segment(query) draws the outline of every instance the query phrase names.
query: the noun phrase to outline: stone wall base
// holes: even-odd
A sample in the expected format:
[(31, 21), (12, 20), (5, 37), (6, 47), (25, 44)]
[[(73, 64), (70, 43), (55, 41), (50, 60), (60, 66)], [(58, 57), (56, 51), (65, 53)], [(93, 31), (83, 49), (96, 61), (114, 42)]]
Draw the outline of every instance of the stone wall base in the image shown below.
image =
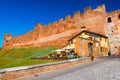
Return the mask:
[(0, 73), (0, 80), (14, 80), (14, 79), (26, 76), (33, 75), (37, 73), (43, 72), (52, 71), (64, 68), (69, 67), (70, 67), (80, 64), (86, 63), (91, 61), (91, 58), (80, 58), (82, 59), (77, 59), (64, 61), (62, 62), (58, 62), (54, 64), (42, 65), (42, 66), (27, 68), (28, 69), (19, 70), (9, 71)]

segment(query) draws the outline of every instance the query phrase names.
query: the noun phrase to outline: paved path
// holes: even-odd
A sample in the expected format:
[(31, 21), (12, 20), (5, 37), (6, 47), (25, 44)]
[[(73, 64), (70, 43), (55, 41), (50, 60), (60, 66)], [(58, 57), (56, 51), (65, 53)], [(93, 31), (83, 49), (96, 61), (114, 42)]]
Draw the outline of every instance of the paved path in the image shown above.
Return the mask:
[(86, 64), (82, 65), (78, 65), (71, 68), (68, 68), (55, 71), (51, 72), (42, 73), (38, 73), (38, 74), (26, 77), (19, 79), (17, 80), (120, 80), (120, 58), (104, 58), (100, 59), (97, 59), (91, 63)]

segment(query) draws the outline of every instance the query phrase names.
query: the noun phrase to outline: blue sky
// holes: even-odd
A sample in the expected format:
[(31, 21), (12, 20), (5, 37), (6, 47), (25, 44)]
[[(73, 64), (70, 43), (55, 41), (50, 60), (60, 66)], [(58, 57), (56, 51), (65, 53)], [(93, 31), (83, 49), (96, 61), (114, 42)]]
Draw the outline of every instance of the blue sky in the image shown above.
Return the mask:
[(120, 0), (0, 0), (0, 48), (2, 45), (2, 41), (4, 32), (14, 35), (18, 35), (17, 36), (25, 33), (33, 29), (35, 24), (40, 23), (44, 25), (60, 19), (60, 18), (64, 18), (66, 15), (70, 14), (72, 16), (74, 12), (79, 11), (82, 13), (84, 8), (90, 6), (92, 7), (92, 9), (96, 8), (98, 5), (105, 4), (107, 12), (120, 9)]

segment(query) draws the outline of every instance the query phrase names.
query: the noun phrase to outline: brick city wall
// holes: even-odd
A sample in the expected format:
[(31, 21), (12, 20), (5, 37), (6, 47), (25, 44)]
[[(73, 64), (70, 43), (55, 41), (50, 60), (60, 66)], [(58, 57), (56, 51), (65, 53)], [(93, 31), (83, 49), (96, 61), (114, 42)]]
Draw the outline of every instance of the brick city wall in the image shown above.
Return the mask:
[(36, 47), (41, 47), (54, 46), (59, 48), (63, 47), (67, 44), (67, 40), (75, 35), (75, 34), (80, 32), (82, 26), (86, 26), (86, 30), (88, 30), (99, 33), (104, 34), (105, 34), (104, 28), (107, 22), (105, 16), (106, 18), (106, 12), (105, 7), (106, 6), (102, 5), (93, 10), (89, 7), (84, 9), (84, 13), (82, 14), (81, 15), (79, 11), (74, 13), (74, 15), (72, 16), (69, 15), (64, 18), (66, 19), (61, 19), (52, 23), (47, 24), (49, 25), (45, 25), (37, 24), (34, 28), (34, 29), (22, 35), (18, 36), (13, 36), (9, 34), (4, 34), (3, 45), (2, 44), (2, 49), (21, 48)]

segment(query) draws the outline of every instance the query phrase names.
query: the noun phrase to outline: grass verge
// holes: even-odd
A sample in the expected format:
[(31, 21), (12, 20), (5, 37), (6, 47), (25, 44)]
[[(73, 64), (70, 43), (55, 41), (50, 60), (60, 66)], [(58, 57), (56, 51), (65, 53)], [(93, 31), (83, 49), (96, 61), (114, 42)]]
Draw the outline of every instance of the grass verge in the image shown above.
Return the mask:
[(50, 62), (54, 62), (54, 60), (31, 60), (31, 57), (43, 57), (48, 55), (48, 53), (49, 55), (51, 51), (57, 49), (53, 47), (47, 47), (45, 48), (31, 48), (17, 49), (4, 50), (0, 50), (0, 68), (8, 68), (12, 67), (25, 66), (37, 64), (42, 64)]

